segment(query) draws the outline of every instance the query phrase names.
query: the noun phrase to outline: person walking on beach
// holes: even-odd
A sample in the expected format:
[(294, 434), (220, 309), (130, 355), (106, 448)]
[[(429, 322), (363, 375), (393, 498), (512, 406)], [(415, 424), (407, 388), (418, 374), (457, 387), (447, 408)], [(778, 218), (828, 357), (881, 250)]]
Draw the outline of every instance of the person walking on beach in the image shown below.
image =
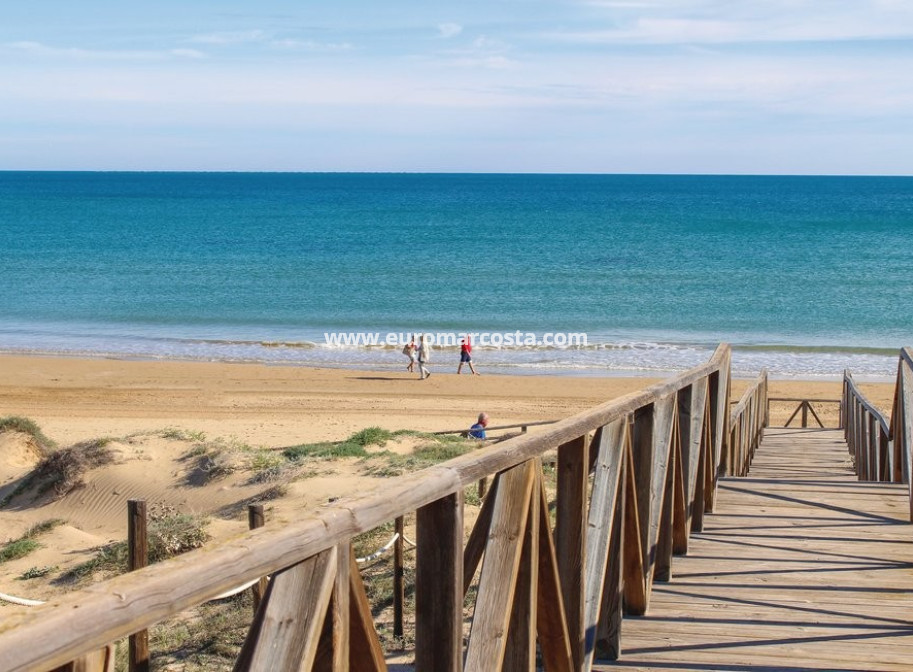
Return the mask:
[(481, 412), (478, 417), (478, 421), (470, 429), (468, 435), (471, 438), (483, 440), (487, 438), (485, 429), (489, 422), (489, 417), (486, 412)]
[(403, 354), (409, 358), (409, 363), (405, 369), (409, 372), (413, 372), (416, 361), (416, 347), (414, 333), (411, 342), (405, 345), (403, 349)]
[(474, 368), (471, 357), (471, 349), (472, 351), (470, 336), (467, 332), (461, 340), (461, 345), (460, 360), (457, 371), (458, 376), (460, 374), (464, 364), (468, 364), (472, 375), (479, 375)]
[(431, 372), (426, 368), (426, 363), (430, 361), (431, 347), (426, 334), (422, 333), (420, 337), (418, 348), (418, 360), (420, 371), (420, 379), (423, 380), (431, 376)]

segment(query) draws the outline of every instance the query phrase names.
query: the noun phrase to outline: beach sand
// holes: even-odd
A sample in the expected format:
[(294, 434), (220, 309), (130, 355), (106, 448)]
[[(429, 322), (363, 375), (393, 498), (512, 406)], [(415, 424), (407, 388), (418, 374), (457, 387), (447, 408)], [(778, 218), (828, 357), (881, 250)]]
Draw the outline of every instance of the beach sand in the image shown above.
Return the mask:
[[(16, 578), (31, 567), (54, 566), (60, 571), (91, 556), (99, 545), (126, 537), (126, 500), (143, 497), (153, 506), (214, 516), (209, 532), (217, 537), (246, 530), (244, 502), (261, 497), (271, 483), (255, 481), (242, 470), (210, 483), (194, 480), (200, 468), (192, 449), (203, 437), (224, 446), (246, 445), (261, 456), (273, 449), (309, 442), (340, 440), (368, 426), (426, 431), (457, 430), (470, 426), (482, 409), (490, 415), (492, 425), (557, 420), (647, 386), (658, 379), (613, 377), (598, 378), (455, 375), (456, 365), (445, 367), (436, 362), (432, 377), (422, 382), (415, 374), (246, 364), (0, 356), (0, 417), (25, 416), (61, 447), (106, 437), (116, 457), (114, 463), (89, 471), (84, 487), (52, 502), (47, 497), (28, 502), (17, 500), (0, 510), (0, 542), (16, 538), (38, 522), (56, 518), (66, 521), (40, 539), (44, 547), (26, 557), (0, 565), (0, 591), (43, 599), (64, 588)], [(292, 482), (268, 504), (268, 524), (279, 524), (341, 496), (380, 487), (384, 479), (367, 475), (352, 460), (315, 465), (310, 477)], [(38, 456), (22, 435), (0, 435), (0, 501), (38, 461)], [(770, 396), (816, 399), (840, 399), (840, 382), (771, 381)], [(863, 388), (875, 405), (888, 410), (893, 399), (893, 384), (864, 384)], [(823, 403), (815, 406), (826, 425), (837, 426), (837, 404)], [(782, 424), (797, 404), (772, 404), (772, 424)], [(395, 452), (409, 452), (415, 443), (405, 439), (386, 447)], [(737, 399), (750, 381), (734, 380), (733, 399)]]

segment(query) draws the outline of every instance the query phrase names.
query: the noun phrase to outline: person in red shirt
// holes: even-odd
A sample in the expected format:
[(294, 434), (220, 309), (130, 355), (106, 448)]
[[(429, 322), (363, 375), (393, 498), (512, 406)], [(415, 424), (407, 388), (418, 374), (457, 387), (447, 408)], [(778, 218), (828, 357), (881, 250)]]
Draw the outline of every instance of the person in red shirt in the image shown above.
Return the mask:
[(469, 368), (473, 375), (479, 375), (474, 368), (471, 357), (471, 340), (469, 334), (467, 334), (461, 338), (461, 343), (460, 362), (457, 370), (457, 374), (460, 374), (464, 364), (468, 364)]

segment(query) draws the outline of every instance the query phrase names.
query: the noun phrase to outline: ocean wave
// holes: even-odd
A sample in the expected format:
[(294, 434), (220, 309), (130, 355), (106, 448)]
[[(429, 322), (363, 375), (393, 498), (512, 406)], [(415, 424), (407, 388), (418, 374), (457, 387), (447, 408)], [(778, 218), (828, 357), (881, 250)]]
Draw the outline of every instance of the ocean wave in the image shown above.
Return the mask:
[[(143, 359), (167, 359), (236, 362), (391, 370), (403, 368), (405, 360), (399, 346), (353, 347), (327, 347), (315, 340), (226, 338), (135, 337), (122, 334), (33, 334), (0, 337), (0, 350), (7, 353)], [(595, 343), (569, 348), (526, 346), (509, 348), (473, 347), (476, 367), (491, 372), (555, 375), (610, 375), (667, 376), (701, 364), (709, 359), (717, 344), (682, 343), (640, 340)], [(894, 379), (899, 349), (810, 345), (734, 345), (731, 368), (735, 377), (752, 377), (765, 367), (772, 377), (806, 379), (839, 379), (847, 368), (861, 379)], [(438, 348), (431, 364), (437, 370), (458, 364), (457, 348)]]

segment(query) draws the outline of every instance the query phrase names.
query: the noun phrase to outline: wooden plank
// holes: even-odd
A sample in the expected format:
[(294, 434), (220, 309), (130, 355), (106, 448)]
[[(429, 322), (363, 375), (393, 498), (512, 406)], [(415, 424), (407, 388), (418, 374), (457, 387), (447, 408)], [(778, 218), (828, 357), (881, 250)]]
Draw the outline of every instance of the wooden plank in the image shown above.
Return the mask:
[[(689, 530), (694, 530), (693, 522), (696, 503), (703, 501), (697, 492), (699, 467), (702, 457), (702, 446), (705, 439), (704, 431), (707, 400), (708, 381), (704, 379), (689, 387), (691, 404), (689, 416), (688, 441), (682, 440), (683, 463), (687, 465), (687, 478), (685, 496), (687, 505), (686, 514), (687, 520), (686, 524)], [(702, 515), (703, 508), (701, 503), (700, 507)]]
[[(539, 546), (540, 522), (539, 508), (541, 498), (538, 494), (543, 490), (541, 461), (533, 460), (533, 483), (529, 501), (529, 510), (523, 540), (511, 615), (507, 633), (507, 640), (503, 666), (504, 670), (536, 672), (536, 637), (537, 633)], [(550, 530), (546, 526), (544, 533), (549, 534)]]
[[(688, 508), (686, 497), (686, 482), (688, 478), (688, 464), (685, 460), (683, 448), (687, 438), (682, 436), (681, 427), (685, 424), (690, 424), (690, 417), (683, 418), (679, 416), (676, 420), (674, 438), (672, 448), (673, 452), (671, 460), (674, 470), (671, 495), (673, 499), (672, 522), (672, 552), (676, 555), (686, 555), (690, 533), (690, 520), (687, 514)], [(690, 410), (690, 400), (688, 406)]]
[(444, 672), (458, 672), (463, 669), (462, 660), (463, 551), (462, 547), (463, 529), (463, 494), (461, 490), (418, 509), (416, 516), (416, 555), (415, 608), (416, 630), (415, 661), (417, 669), (432, 669)]
[(846, 463), (846, 448), (839, 431), (805, 430), (768, 430), (753, 463), (750, 478), (728, 478), (720, 480), (716, 513), (706, 519), (704, 532), (692, 538), (688, 556), (676, 559), (676, 582), (655, 585), (647, 617), (625, 621), (623, 662), (630, 669), (756, 669), (901, 670), (913, 656), (913, 630), (910, 626), (908, 597), (913, 591), (913, 574), (910, 568), (908, 509), (906, 485), (857, 482)]
[(557, 457), (557, 489), (555, 543), (558, 555), (558, 563), (568, 628), (571, 638), (575, 665), (578, 669), (583, 659), (584, 634), (584, 597), (588, 471), (589, 460), (586, 437), (582, 436), (559, 447)]
[(330, 603), (325, 619), (313, 668), (314, 672), (348, 672), (350, 655), (350, 604), (349, 600), (351, 579), (349, 574), (351, 549), (351, 544), (344, 544), (337, 547), (336, 562), (336, 569)]
[(539, 507), (540, 529), (539, 536), (538, 603), (543, 608), (538, 608), (536, 613), (537, 631), (543, 661), (548, 672), (571, 672), (574, 668), (566, 616), (561, 589), (557, 557), (552, 535), (549, 531), (548, 501), (544, 486), (540, 481), (539, 494), (540, 502)]
[(349, 623), (350, 645), (348, 653), (349, 668), (354, 672), (385, 672), (387, 668), (383, 650), (375, 627), (370, 604), (367, 597), (363, 580), (355, 558), (355, 553), (350, 546), (349, 553)]
[(596, 627), (599, 621), (610, 548), (610, 537), (613, 527), (624, 459), (628, 423), (624, 420), (620, 420), (602, 429), (595, 470), (592, 496), (590, 500), (586, 538), (586, 552), (584, 616), (584, 670), (591, 666), (595, 649)]
[(273, 575), (257, 615), (234, 668), (237, 672), (300, 669), (311, 669), (316, 656), (321, 629), (324, 623), (334, 587), (339, 554), (334, 548)]
[(50, 672), (115, 672), (115, 652), (113, 646), (108, 646), (89, 653), (82, 657), (67, 664), (54, 669)]
[(626, 442), (626, 453), (625, 457), (626, 473), (624, 480), (625, 488), (624, 515), (623, 577), (624, 607), (625, 613), (633, 615), (643, 615), (646, 611), (648, 604), (646, 592), (647, 591), (643, 561), (644, 554), (636, 486), (636, 474), (634, 470), (633, 447), (633, 437)]
[[(623, 571), (624, 527), (625, 490), (628, 470), (626, 465), (627, 458), (623, 458), (619, 490), (622, 495), (616, 498), (616, 511), (613, 522), (609, 547), (609, 560), (604, 582), (602, 600), (595, 648), (595, 657), (617, 660), (621, 653), (621, 641), (623, 606)], [(630, 450), (625, 450), (623, 454), (628, 455)]]
[[(502, 669), (506, 648), (507, 630), (511, 615), (529, 510), (535, 474), (535, 464), (531, 461), (502, 474), (493, 515), (489, 539), (481, 571), (478, 596), (475, 607), (466, 655), (465, 668), (468, 672), (488, 672)], [(436, 666), (422, 669), (438, 669)]]
[(674, 411), (676, 403), (675, 394), (657, 401), (654, 405), (654, 414), (652, 426), (652, 440), (650, 448), (649, 477), (649, 521), (645, 561), (646, 579), (648, 590), (653, 581), (655, 573), (658, 569), (663, 580), (668, 580), (668, 574), (671, 570), (671, 529), (665, 529), (669, 536), (664, 538), (662, 558), (658, 556), (661, 526), (661, 520), (671, 524), (671, 509), (667, 511), (667, 501), (665, 495), (669, 488), (669, 457), (673, 431)]
[(463, 587), (464, 597), (470, 586), (481, 561), (488, 538), (494, 508), (496, 500), (500, 474), (494, 476), (488, 496), (484, 499), (480, 510), (472, 529), (464, 551), (463, 570)]

